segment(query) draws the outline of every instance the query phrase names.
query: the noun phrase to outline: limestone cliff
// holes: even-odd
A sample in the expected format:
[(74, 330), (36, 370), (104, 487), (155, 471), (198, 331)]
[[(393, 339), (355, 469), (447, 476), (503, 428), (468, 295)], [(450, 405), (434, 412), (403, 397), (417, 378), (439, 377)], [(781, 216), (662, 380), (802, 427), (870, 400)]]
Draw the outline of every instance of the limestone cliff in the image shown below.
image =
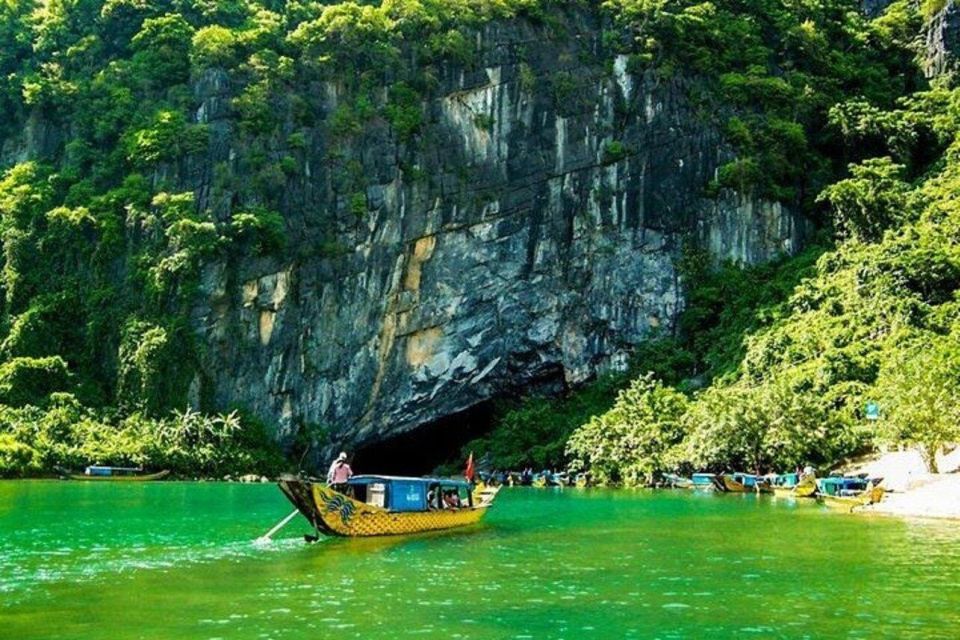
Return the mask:
[[(600, 24), (582, 14), (559, 31), (521, 20), (491, 23), (475, 34), (480, 62), (469, 69), (445, 64), (431, 98), (422, 105), (426, 121), (416, 140), (404, 139), (383, 120), (372, 120), (351, 140), (333, 142), (324, 124), (349, 95), (333, 82), (311, 88), (321, 107), (302, 150), (276, 149), (297, 156), (303, 170), (284, 185), (283, 208), (289, 242), (282, 256), (207, 264), (192, 320), (204, 349), (192, 396), (211, 398), (216, 406), (243, 405), (279, 427), (284, 439), (306, 423), (330, 428), (336, 445), (364, 443), (460, 411), (495, 396), (545, 385), (577, 384), (605, 368), (623, 367), (632, 346), (656, 333), (672, 331), (685, 294), (675, 263), (684, 241), (699, 237), (718, 259), (756, 262), (796, 250), (807, 226), (783, 206), (730, 192), (710, 201), (702, 196), (717, 167), (732, 156), (715, 129), (710, 104), (693, 100), (697, 81), (678, 76), (665, 80), (631, 67), (627, 57), (602, 54)], [(211, 71), (198, 81), (196, 120), (208, 124), (213, 136), (210, 155), (184, 174), (204, 205), (226, 218), (237, 195), (212, 177), (214, 166), (237, 175), (245, 152), (231, 118), (232, 81), (226, 74)], [(361, 178), (362, 188), (345, 187), (338, 171), (345, 165)]]
[(925, 40), (924, 67), (925, 74), (930, 78), (946, 75), (952, 75), (956, 69), (956, 52), (957, 46), (960, 41), (960, 12), (954, 0), (946, 0), (943, 4), (941, 9), (932, 15), (925, 26), (924, 35)]

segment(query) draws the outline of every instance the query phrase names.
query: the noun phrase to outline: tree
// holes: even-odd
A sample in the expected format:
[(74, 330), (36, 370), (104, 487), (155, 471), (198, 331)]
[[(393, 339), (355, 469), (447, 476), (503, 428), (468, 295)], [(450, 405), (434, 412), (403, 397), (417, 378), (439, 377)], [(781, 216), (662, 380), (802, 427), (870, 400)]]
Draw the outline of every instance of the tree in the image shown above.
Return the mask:
[(222, 67), (229, 67), (235, 62), (237, 38), (233, 30), (217, 25), (211, 25), (200, 29), (195, 33), (192, 39), (191, 61), (195, 67), (200, 68), (217, 66)]
[(194, 29), (180, 14), (169, 13), (158, 17), (144, 19), (140, 30), (130, 41), (135, 54), (133, 59), (141, 78), (148, 86), (161, 87), (178, 84), (187, 81), (189, 69), (189, 57)]
[(0, 365), (0, 403), (15, 407), (46, 404), (52, 393), (66, 390), (69, 380), (69, 373), (67, 364), (59, 355), (40, 358), (17, 357), (9, 360)]
[(846, 236), (869, 242), (880, 240), (884, 231), (913, 217), (914, 209), (910, 185), (901, 178), (904, 167), (893, 162), (889, 156), (866, 159), (862, 164), (852, 164), (849, 168), (852, 176), (827, 187), (817, 198), (818, 202), (827, 202), (832, 207), (839, 230)]
[(649, 373), (638, 378), (626, 389), (620, 392), (616, 402), (611, 410), (592, 419), (573, 433), (566, 447), (573, 469), (588, 469), (598, 483), (622, 482), (629, 486), (652, 483), (657, 473), (676, 467), (678, 460), (676, 448), (686, 437), (686, 429), (681, 419), (687, 407), (687, 399), (683, 394), (665, 386)]
[(885, 363), (877, 382), (877, 392), (882, 401), (882, 426), (886, 437), (893, 442), (905, 442), (919, 445), (929, 470), (937, 473), (937, 456), (944, 444), (960, 439), (960, 338), (955, 331), (949, 335), (941, 336), (925, 332), (916, 334), (904, 340), (901, 348), (892, 353)]

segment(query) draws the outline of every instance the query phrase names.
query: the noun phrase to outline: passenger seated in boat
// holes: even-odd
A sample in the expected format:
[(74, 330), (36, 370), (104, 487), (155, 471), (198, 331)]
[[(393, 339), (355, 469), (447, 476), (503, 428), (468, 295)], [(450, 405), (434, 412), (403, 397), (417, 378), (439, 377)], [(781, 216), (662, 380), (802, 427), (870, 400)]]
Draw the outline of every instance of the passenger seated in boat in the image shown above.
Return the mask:
[(462, 507), (461, 502), (459, 496), (455, 490), (450, 490), (444, 493), (444, 503), (445, 507), (452, 509), (456, 509)]

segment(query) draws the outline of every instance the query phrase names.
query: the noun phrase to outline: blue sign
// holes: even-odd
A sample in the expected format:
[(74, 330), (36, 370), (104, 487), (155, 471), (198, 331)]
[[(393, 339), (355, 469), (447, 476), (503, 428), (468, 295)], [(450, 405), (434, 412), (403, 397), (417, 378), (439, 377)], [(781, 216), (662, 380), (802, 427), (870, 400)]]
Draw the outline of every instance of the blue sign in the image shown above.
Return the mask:
[(878, 420), (880, 417), (880, 409), (878, 403), (873, 401), (871, 401), (866, 403), (865, 412), (865, 416), (867, 420)]

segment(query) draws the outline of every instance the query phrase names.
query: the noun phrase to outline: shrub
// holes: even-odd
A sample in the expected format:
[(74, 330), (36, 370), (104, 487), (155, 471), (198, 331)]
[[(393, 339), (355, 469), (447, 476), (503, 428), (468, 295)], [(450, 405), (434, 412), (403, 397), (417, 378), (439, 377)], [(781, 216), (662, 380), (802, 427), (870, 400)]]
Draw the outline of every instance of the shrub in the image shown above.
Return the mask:
[(234, 235), (238, 240), (251, 243), (256, 254), (267, 254), (281, 251), (285, 245), (285, 222), (283, 216), (276, 212), (260, 207), (255, 207), (246, 211), (237, 213), (232, 216), (230, 225)]
[(183, 115), (179, 112), (164, 110), (156, 113), (150, 127), (133, 131), (128, 134), (125, 141), (127, 159), (136, 166), (146, 167), (164, 161), (171, 161), (186, 155), (197, 153), (205, 149), (209, 139), (209, 132), (205, 126), (187, 124)]
[(0, 365), (0, 403), (16, 407), (27, 405), (46, 405), (51, 393), (65, 390), (69, 387), (70, 377), (67, 364), (59, 355), (39, 358), (13, 357)]
[(869, 159), (858, 165), (850, 165), (851, 177), (828, 186), (818, 197), (818, 201), (828, 202), (833, 210), (838, 227), (843, 234), (866, 241), (877, 241), (885, 230), (915, 216), (914, 209), (910, 196), (910, 185), (900, 179), (904, 169), (902, 165), (895, 164), (889, 157)]
[(192, 38), (190, 58), (193, 65), (198, 68), (211, 67), (228, 67), (234, 65), (236, 54), (237, 38), (233, 30), (217, 25), (211, 25), (197, 30)]
[(189, 339), (185, 329), (177, 324), (162, 326), (133, 317), (124, 326), (119, 350), (117, 380), (117, 400), (120, 407), (127, 412), (141, 411), (147, 415), (156, 416), (184, 403), (187, 389), (193, 374), (193, 364)]
[(620, 392), (612, 409), (592, 419), (574, 432), (568, 441), (567, 450), (573, 470), (589, 470), (595, 481), (605, 484), (619, 482), (632, 486), (652, 483), (655, 475), (664, 469), (675, 467), (681, 457), (678, 451), (687, 433), (682, 419), (687, 405), (686, 396), (664, 385), (649, 373), (634, 380), (628, 388)]
[(12, 435), (0, 433), (0, 477), (19, 477), (26, 476), (39, 471), (38, 454), (32, 447), (16, 440)]
[(621, 142), (617, 140), (608, 141), (604, 146), (602, 160), (604, 164), (612, 164), (618, 162), (627, 156), (629, 152), (626, 146)]
[(389, 91), (390, 99), (383, 111), (400, 140), (408, 140), (421, 129), (423, 116), (420, 95), (410, 86), (402, 82), (394, 85)]

